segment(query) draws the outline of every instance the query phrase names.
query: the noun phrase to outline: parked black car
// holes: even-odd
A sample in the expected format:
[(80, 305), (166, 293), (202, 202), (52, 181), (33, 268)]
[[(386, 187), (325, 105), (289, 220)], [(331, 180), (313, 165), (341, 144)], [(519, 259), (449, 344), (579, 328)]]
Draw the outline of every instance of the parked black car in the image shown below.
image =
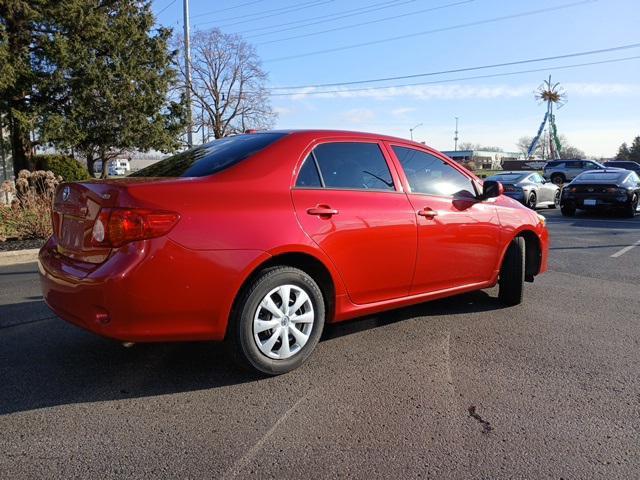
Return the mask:
[(562, 214), (566, 216), (573, 216), (577, 209), (591, 210), (596, 209), (613, 209), (622, 210), (628, 217), (633, 217), (637, 211), (640, 195), (640, 177), (635, 172), (627, 170), (610, 169), (589, 171), (581, 174), (563, 188), (560, 205)]
[(633, 161), (609, 161), (604, 163), (605, 167), (610, 168), (612, 167), (617, 168), (621, 168), (633, 171), (640, 175), (640, 163)]

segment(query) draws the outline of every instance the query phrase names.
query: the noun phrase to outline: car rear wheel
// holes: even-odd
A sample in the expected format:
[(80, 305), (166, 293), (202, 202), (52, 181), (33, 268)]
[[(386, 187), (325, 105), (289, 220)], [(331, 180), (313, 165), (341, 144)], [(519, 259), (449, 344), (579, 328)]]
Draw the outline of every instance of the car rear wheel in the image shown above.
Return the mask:
[(628, 217), (634, 217), (638, 209), (639, 200), (637, 194), (634, 194), (630, 203), (628, 207), (627, 206), (626, 215)]
[(241, 366), (250, 368), (269, 375), (283, 374), (299, 367), (313, 351), (318, 342), (324, 326), (325, 316), (325, 308), (323, 296), (316, 282), (305, 272), (296, 268), (285, 266), (263, 269), (244, 291), (232, 315), (228, 338), (234, 357)]
[(533, 210), (536, 208), (537, 202), (537, 196), (535, 192), (531, 192), (527, 200), (526, 205), (529, 208)]
[(523, 297), (525, 274), (525, 261), (526, 245), (523, 237), (516, 237), (509, 246), (502, 264), (499, 276), (499, 300), (506, 305), (513, 306), (521, 304)]
[(553, 209), (557, 208), (559, 206), (560, 202), (560, 197), (561, 195), (560, 190), (557, 190), (554, 196), (554, 200), (553, 204), (549, 205), (548, 208)]
[(576, 212), (576, 211), (575, 207), (566, 205), (562, 205), (564, 206), (561, 206), (561, 212), (563, 216), (574, 216)]
[(561, 185), (565, 183), (566, 181), (566, 177), (562, 174), (557, 173), (552, 175), (551, 176), (550, 178), (553, 183), (557, 185)]

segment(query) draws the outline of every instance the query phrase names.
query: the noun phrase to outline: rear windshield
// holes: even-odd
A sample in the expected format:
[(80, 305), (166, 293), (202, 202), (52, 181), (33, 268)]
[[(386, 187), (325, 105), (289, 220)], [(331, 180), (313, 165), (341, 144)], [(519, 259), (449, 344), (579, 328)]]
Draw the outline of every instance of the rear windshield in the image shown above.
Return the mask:
[(522, 180), (527, 174), (500, 174), (489, 177), (488, 180), (494, 180), (502, 182), (516, 182)]
[(267, 132), (269, 133), (244, 134), (223, 138), (188, 150), (162, 160), (129, 175), (133, 177), (201, 177), (216, 173), (238, 163), (262, 150), (287, 134), (285, 133)]
[(576, 178), (583, 181), (614, 181), (618, 180), (622, 175), (618, 172), (614, 173), (583, 173)]

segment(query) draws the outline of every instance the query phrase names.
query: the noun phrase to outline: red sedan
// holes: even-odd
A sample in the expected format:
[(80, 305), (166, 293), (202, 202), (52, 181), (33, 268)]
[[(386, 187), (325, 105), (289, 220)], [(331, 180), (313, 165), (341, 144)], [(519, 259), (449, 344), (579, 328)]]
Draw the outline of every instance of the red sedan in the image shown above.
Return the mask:
[(125, 179), (62, 184), (56, 193), (53, 218), (54, 233), (40, 252), (41, 282), (46, 302), (61, 318), (103, 336), (129, 342), (192, 340), (228, 340), (241, 363), (269, 374), (281, 374), (300, 366), (315, 348), (325, 324), (499, 284), (499, 299), (510, 306), (522, 301), (523, 283), (546, 270), (548, 239), (544, 218), (503, 195), (500, 183), (480, 180), (440, 153), (421, 144), (379, 135), (336, 131), (273, 131), (233, 136), (202, 145), (149, 166)]

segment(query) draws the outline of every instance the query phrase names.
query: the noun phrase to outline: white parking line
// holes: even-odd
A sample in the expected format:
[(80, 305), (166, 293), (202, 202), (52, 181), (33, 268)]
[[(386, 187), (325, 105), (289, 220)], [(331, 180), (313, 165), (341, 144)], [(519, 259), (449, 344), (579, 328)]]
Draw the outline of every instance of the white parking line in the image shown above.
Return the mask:
[(615, 258), (619, 257), (623, 255), (637, 246), (640, 246), (640, 240), (639, 240), (633, 244), (623, 248), (617, 252), (611, 255), (611, 258)]

